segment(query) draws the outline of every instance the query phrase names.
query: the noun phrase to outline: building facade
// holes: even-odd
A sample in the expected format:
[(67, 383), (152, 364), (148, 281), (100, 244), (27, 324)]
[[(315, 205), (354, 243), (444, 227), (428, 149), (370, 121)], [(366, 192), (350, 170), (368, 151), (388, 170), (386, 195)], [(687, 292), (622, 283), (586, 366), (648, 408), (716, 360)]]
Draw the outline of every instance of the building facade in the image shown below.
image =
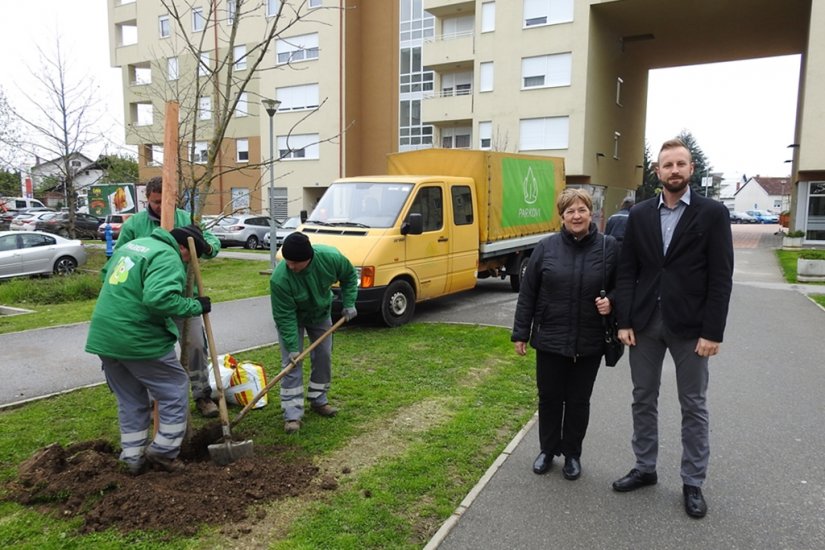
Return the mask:
[[(800, 0), (781, 6), (768, 0), (698, 1), (693, 3), (653, 0), (333, 0), (241, 2), (237, 15), (233, 0), (174, 2), (181, 13), (169, 14), (159, 0), (109, 0), (111, 64), (123, 68), (127, 142), (141, 147), (141, 177), (159, 169), (163, 103), (186, 89), (182, 75), (194, 73), (198, 62), (215, 65), (227, 48), (229, 20), (240, 18), (231, 61), (250, 59), (232, 78), (254, 69), (255, 77), (248, 82), (244, 99), (221, 142), (219, 163), (228, 169), (212, 186), (204, 213), (226, 212), (242, 205), (254, 212), (269, 212), (269, 118), (260, 104), (263, 97), (282, 101), (274, 118), (274, 208), (278, 218), (311, 209), (330, 181), (338, 177), (383, 173), (387, 153), (425, 147), (468, 148), (560, 156), (565, 159), (567, 183), (591, 190), (600, 223), (639, 185), (642, 175), (648, 70), (656, 68), (801, 53), (803, 57), (792, 200), (802, 210), (819, 200), (817, 180), (825, 180), (825, 153), (821, 147), (825, 130), (814, 122), (825, 117), (825, 74), (812, 68), (825, 66), (825, 39), (808, 30), (825, 24), (825, 0)], [(208, 130), (209, 119), (203, 114), (232, 92), (201, 93), (181, 101), (181, 110)], [(256, 68), (251, 62), (268, 24), (281, 14), (280, 27), (271, 49)], [(805, 223), (825, 224), (825, 214), (817, 205)], [(201, 139), (194, 138), (193, 155), (195, 161), (207, 154)], [(195, 37), (200, 40), (196, 56), (190, 46)]]

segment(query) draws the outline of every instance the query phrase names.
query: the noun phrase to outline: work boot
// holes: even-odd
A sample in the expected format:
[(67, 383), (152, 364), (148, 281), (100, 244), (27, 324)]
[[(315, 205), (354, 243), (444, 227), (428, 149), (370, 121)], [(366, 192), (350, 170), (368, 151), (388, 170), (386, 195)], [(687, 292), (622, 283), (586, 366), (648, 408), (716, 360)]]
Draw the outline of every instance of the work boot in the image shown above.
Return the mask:
[(135, 476), (139, 476), (144, 472), (145, 468), (145, 462), (142, 460), (135, 462), (131, 462), (121, 461), (121, 463), (130, 475)]
[(199, 398), (195, 400), (196, 407), (202, 416), (206, 418), (213, 418), (218, 416), (219, 412), (217, 405), (209, 398)]
[(146, 461), (153, 465), (157, 469), (172, 473), (176, 472), (180, 472), (184, 470), (185, 466), (181, 460), (173, 459), (154, 454), (148, 450), (145, 454)]
[(287, 434), (293, 434), (298, 432), (301, 426), (301, 420), (289, 420), (284, 423), (284, 429)]
[(322, 405), (317, 405), (313, 403), (311, 406), (311, 410), (323, 417), (333, 417), (338, 413), (338, 409), (333, 407), (327, 403)]

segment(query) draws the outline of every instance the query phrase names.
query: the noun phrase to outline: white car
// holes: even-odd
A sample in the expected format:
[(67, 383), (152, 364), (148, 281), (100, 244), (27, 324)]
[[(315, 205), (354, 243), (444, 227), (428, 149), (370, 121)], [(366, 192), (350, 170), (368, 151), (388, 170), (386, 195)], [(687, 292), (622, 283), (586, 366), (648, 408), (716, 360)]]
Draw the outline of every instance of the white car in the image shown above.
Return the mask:
[(301, 221), (300, 217), (290, 217), (278, 228), (276, 228), (276, 245), (279, 249), (282, 246), (284, 239), (301, 225)]
[(10, 222), (9, 230), (14, 231), (35, 231), (35, 224), (39, 221), (43, 221), (54, 215), (57, 212), (51, 211), (45, 211), (41, 212), (30, 212), (18, 215)]
[(86, 251), (83, 244), (80, 240), (71, 240), (52, 234), (34, 231), (0, 231), (0, 279), (22, 276), (42, 274), (49, 274), (66, 275), (74, 272), (78, 266), (85, 265), (87, 258)]

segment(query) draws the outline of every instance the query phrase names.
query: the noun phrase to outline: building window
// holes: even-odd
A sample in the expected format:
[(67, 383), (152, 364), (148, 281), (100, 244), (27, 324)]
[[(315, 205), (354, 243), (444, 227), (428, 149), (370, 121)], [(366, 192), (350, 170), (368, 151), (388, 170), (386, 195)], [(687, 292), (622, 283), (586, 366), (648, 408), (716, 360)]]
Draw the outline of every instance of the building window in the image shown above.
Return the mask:
[(146, 144), (144, 147), (144, 153), (145, 161), (147, 166), (161, 166), (163, 163), (163, 146), (158, 144)]
[(467, 95), (471, 94), (472, 80), (473, 77), (472, 72), (464, 72), (460, 73), (452, 73), (443, 75), (441, 81), (441, 96), (446, 97), (452, 96)]
[(489, 92), (493, 91), (494, 83), (494, 66), (493, 62), (483, 62), (479, 64), (479, 92)]
[(276, 98), (281, 101), (278, 111), (303, 110), (319, 107), (319, 84), (309, 84), (304, 85), (276, 88)]
[(204, 97), (200, 97), (198, 103), (198, 118), (201, 120), (210, 120), (212, 116), (211, 107), (211, 97), (206, 96)]
[(169, 81), (176, 81), (179, 77), (179, 66), (177, 57), (171, 57), (167, 59), (167, 77)]
[(279, 0), (266, 0), (266, 4), (267, 8), (266, 13), (267, 17), (276, 16), (280, 8), (282, 2)]
[(430, 147), (433, 143), (433, 127), (428, 125), (422, 125), (420, 115), (420, 99), (402, 100), (399, 107), (399, 128), (400, 136), (399, 145), (402, 150), (414, 149), (424, 147)]
[(466, 149), (471, 147), (471, 129), (468, 127), (457, 127), (455, 128), (445, 128), (441, 130), (441, 144), (442, 148), (461, 149)]
[(311, 33), (297, 36), (286, 39), (278, 39), (276, 46), (277, 64), (283, 64), (314, 59), (319, 58), (319, 46), (318, 33)]
[(151, 126), (153, 123), (153, 105), (150, 103), (136, 103), (136, 113), (135, 126)]
[(495, 2), (486, 2), (482, 3), (481, 24), (481, 31), (482, 33), (495, 31), (495, 22), (496, 6)]
[(205, 19), (203, 13), (203, 8), (192, 8), (192, 28), (193, 32), (199, 32), (203, 30), (205, 25)]
[(205, 141), (198, 141), (193, 144), (191, 152), (191, 163), (203, 163), (207, 162), (208, 156), (208, 143)]
[(399, 16), (400, 43), (410, 42), (416, 42), (420, 44), (423, 40), (434, 36), (435, 17), (423, 10), (422, 2), (417, 0), (415, 1), (402, 1)]
[(278, 152), (281, 159), (319, 159), (319, 134), (298, 134), (288, 136), (277, 136), (277, 142)]
[(569, 116), (564, 116), (527, 119), (520, 120), (519, 151), (539, 150), (550, 150), (567, 149), (569, 140)]
[(308, 2), (308, 6), (310, 9), (315, 8), (321, 7), (323, 2), (321, 1), (323, 0), (309, 0)]
[(171, 27), (170, 20), (168, 15), (163, 15), (159, 17), (159, 30), (160, 38), (167, 38), (171, 36)]
[(479, 149), (486, 150), (491, 149), (492, 129), (492, 124), (489, 120), (484, 122), (479, 122), (478, 126), (479, 142)]
[(234, 22), (236, 14), (236, 0), (226, 0), (226, 4), (227, 6), (226, 11), (227, 17), (227, 21), (230, 25)]
[(528, 27), (542, 25), (563, 23), (573, 21), (573, 14), (574, 0), (523, 0), (523, 8), (524, 26)]
[(474, 15), (466, 15), (468, 16), (451, 17), (442, 19), (442, 38), (447, 39), (455, 38), (472, 35), (473, 34), (475, 17)]
[(622, 92), (623, 78), (619, 77), (616, 82), (616, 104), (620, 106), (622, 106)]
[(199, 58), (198, 71), (198, 76), (205, 76), (209, 75), (211, 62), (209, 53), (201, 53)]
[(429, 92), (433, 90), (434, 75), (434, 71), (423, 71), (421, 63), (421, 47), (415, 47), (413, 48), (402, 48), (400, 51), (400, 93), (404, 94), (416, 92)]
[(245, 45), (238, 45), (233, 47), (233, 52), (234, 68), (236, 71), (245, 70), (247, 67), (247, 50)]
[(244, 117), (248, 116), (248, 92), (242, 92), (239, 96), (234, 113), (235, 117)]
[(618, 132), (614, 132), (614, 137), (613, 158), (617, 160), (620, 158), (619, 153), (619, 147), (621, 135), (622, 134)]
[(542, 87), (548, 87), (569, 86), (571, 82), (572, 64), (572, 53), (559, 54), (524, 58), (522, 60), (522, 89)]
[(245, 163), (249, 162), (249, 142), (247, 138), (241, 138), (236, 140), (237, 160), (238, 163)]

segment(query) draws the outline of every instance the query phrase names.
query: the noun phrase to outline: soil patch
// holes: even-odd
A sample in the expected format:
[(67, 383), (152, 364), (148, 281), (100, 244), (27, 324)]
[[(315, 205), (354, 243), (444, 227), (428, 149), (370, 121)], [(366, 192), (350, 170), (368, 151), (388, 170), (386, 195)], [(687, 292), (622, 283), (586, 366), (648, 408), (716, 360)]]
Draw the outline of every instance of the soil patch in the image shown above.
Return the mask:
[(125, 532), (136, 530), (156, 530), (189, 536), (194, 535), (202, 524), (216, 525), (235, 524), (250, 519), (254, 522), (262, 518), (250, 516), (250, 506), (301, 494), (309, 490), (320, 470), (307, 460), (283, 456), (283, 448), (255, 446), (255, 456), (240, 459), (226, 466), (219, 466), (210, 461), (207, 446), (214, 441), (214, 426), (207, 426), (193, 436), (191, 445), (180, 454), (186, 468), (179, 472), (171, 472), (149, 470), (138, 476), (131, 476), (118, 459), (119, 452), (109, 442), (101, 440), (86, 441), (66, 447), (56, 444), (40, 449), (20, 465), (17, 479), (8, 484), (6, 498), (27, 505), (38, 505), (66, 517), (83, 516), (82, 532), (100, 531), (112, 527)]

